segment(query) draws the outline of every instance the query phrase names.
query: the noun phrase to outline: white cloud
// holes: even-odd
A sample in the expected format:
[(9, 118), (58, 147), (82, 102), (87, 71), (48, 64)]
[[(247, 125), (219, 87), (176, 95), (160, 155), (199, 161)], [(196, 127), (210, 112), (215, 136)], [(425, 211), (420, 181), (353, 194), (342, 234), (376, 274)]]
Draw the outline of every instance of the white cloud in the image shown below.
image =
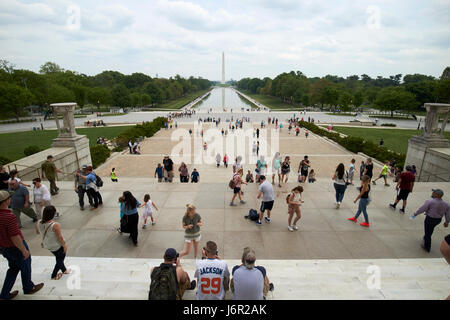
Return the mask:
[[(130, 0), (126, 2), (114, 0), (87, 1), (43, 0), (1, 0), (0, 5), (0, 47), (4, 58), (23, 68), (38, 70), (40, 65), (47, 61), (55, 61), (63, 67), (89, 74), (94, 74), (106, 70), (117, 70), (125, 73), (146, 72), (152, 75), (171, 76), (175, 74), (201, 76), (214, 80), (220, 78), (221, 51), (226, 51), (227, 76), (237, 79), (247, 76), (273, 77), (282, 72), (299, 69), (308, 76), (367, 74), (371, 76), (423, 72), (437, 77), (450, 62), (450, 35), (449, 22), (450, 2), (442, 0), (434, 0), (429, 2), (400, 0), (395, 2), (385, 0), (358, 2), (346, 0), (340, 2), (312, 0), (305, 1), (293, 0), (231, 0), (222, 2), (198, 0), (156, 0), (148, 1)], [(75, 4), (81, 8), (81, 29), (69, 30), (66, 26), (68, 16), (67, 7)], [(380, 29), (371, 29), (367, 27), (368, 15), (366, 9), (370, 6), (378, 6), (380, 14)]]

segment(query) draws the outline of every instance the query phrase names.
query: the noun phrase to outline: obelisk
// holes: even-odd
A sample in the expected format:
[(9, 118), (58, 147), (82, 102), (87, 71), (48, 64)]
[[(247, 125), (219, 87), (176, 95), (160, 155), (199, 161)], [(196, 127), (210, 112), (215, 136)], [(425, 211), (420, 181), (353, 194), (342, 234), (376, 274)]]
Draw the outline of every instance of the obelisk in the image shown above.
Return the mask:
[(224, 51), (222, 54), (222, 84), (225, 84), (225, 64)]

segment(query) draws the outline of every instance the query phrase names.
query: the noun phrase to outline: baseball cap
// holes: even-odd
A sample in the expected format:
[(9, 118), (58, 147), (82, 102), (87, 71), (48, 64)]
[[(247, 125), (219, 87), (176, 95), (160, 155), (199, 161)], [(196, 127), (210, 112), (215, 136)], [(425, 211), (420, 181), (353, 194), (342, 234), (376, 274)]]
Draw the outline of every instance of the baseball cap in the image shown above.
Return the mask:
[(2, 202), (6, 200), (11, 197), (11, 196), (10, 192), (9, 192), (5, 190), (1, 190), (0, 193), (0, 202)]
[(251, 269), (254, 267), (256, 259), (256, 255), (254, 250), (250, 248), (244, 252), (244, 264), (247, 268)]
[(440, 196), (441, 198), (444, 194), (444, 192), (440, 189), (432, 189), (432, 193), (433, 192)]
[(85, 164), (83, 165), (82, 166), (83, 169), (87, 168), (87, 165)]
[(165, 259), (170, 260), (176, 259), (178, 255), (177, 251), (173, 248), (168, 248), (165, 252), (164, 257)]

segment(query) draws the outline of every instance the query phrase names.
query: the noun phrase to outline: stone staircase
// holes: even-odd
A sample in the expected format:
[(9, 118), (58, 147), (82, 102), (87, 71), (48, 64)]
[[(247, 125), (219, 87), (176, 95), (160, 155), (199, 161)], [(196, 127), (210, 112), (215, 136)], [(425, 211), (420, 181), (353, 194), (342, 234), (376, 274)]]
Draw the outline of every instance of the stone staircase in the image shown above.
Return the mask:
[[(274, 283), (275, 291), (269, 292), (267, 300), (308, 300), (312, 299), (331, 300), (390, 299), (424, 299), (443, 300), (450, 294), (450, 268), (444, 259), (369, 259), (321, 260), (258, 260), (256, 264), (264, 266), (267, 270), (270, 281)], [(20, 292), (16, 299), (41, 300), (39, 299), (60, 300), (76, 299), (81, 300), (102, 300), (116, 299), (147, 300), (150, 279), (149, 271), (152, 267), (160, 264), (162, 260), (154, 259), (93, 258), (70, 257), (66, 258), (66, 266), (72, 268), (72, 274), (63, 276), (59, 281), (49, 280), (54, 263), (54, 257), (46, 256), (32, 256), (33, 283), (45, 282), (44, 288), (35, 295), (23, 295), (21, 291), (21, 281), (19, 276), (13, 289)], [(195, 260), (182, 260), (183, 267), (193, 280), (195, 268)], [(7, 268), (6, 259), (0, 259), (1, 282)], [(195, 291), (186, 291), (184, 298), (188, 300), (195, 300)], [(380, 280), (379, 287), (371, 280), (377, 272), (379, 270)], [(230, 269), (241, 261), (235, 260), (227, 260)], [(226, 296), (227, 301), (233, 298), (229, 291)], [(366, 283), (374, 286), (371, 290)]]

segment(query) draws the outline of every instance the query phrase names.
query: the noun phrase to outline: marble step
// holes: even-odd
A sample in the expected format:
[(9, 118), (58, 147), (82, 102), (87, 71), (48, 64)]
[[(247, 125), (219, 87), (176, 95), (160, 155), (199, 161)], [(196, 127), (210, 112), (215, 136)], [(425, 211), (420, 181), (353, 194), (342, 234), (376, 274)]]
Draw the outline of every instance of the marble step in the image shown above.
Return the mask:
[[(258, 260), (258, 265), (262, 265), (266, 268), (270, 281), (274, 283), (275, 288), (274, 292), (269, 292), (268, 299), (292, 299), (297, 300), (320, 299), (328, 300), (393, 299), (430, 299), (434, 300), (445, 299), (450, 293), (450, 268), (444, 259), (350, 259), (346, 260)], [(159, 265), (162, 260), (154, 259), (90, 258), (67, 257), (66, 266), (73, 269), (72, 274), (63, 276), (59, 281), (50, 280), (50, 275), (54, 265), (54, 258), (49, 256), (32, 256), (32, 278), (35, 283), (45, 282), (44, 288), (35, 295), (26, 296), (21, 293), (16, 299), (84, 299), (90, 300), (103, 299), (121, 299), (146, 300), (148, 294), (151, 267)], [(380, 286), (372, 289), (368, 288), (367, 281), (375, 274), (367, 267), (376, 268), (380, 273)], [(192, 279), (195, 271), (195, 260), (183, 260), (182, 265)], [(1, 282), (7, 269), (7, 261), (1, 258), (0, 265)], [(195, 291), (186, 291), (184, 298), (189, 301), (195, 299)], [(230, 269), (235, 265), (240, 264), (239, 260), (226, 260)], [(21, 291), (21, 281), (19, 276), (13, 289)], [(228, 292), (225, 299), (232, 299), (232, 294)]]

